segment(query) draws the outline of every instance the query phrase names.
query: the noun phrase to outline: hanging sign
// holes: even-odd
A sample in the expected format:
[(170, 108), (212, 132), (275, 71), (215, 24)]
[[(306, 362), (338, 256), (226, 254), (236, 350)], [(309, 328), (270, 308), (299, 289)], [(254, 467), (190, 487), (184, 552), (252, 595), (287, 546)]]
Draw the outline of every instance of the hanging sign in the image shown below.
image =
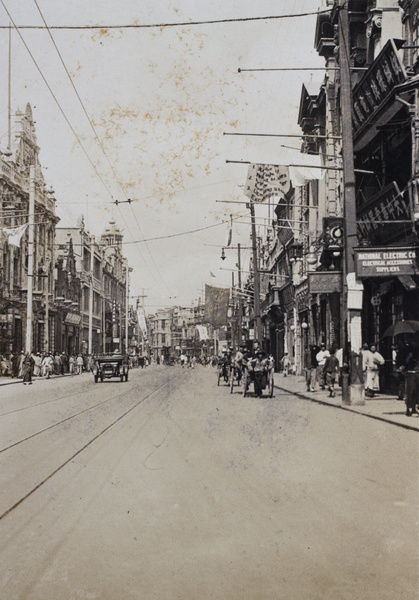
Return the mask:
[(411, 247), (362, 248), (355, 249), (355, 264), (357, 277), (382, 277), (408, 275), (414, 275), (419, 273), (417, 261), (417, 254), (419, 247)]
[(377, 113), (392, 91), (394, 87), (406, 80), (407, 76), (394, 41), (391, 38), (385, 45), (382, 50), (368, 70), (353, 90), (353, 111), (354, 133), (356, 136), (362, 128), (368, 123), (373, 121)]
[(309, 294), (327, 294), (337, 292), (342, 293), (342, 273), (339, 271), (328, 271), (324, 272), (317, 271), (309, 273)]

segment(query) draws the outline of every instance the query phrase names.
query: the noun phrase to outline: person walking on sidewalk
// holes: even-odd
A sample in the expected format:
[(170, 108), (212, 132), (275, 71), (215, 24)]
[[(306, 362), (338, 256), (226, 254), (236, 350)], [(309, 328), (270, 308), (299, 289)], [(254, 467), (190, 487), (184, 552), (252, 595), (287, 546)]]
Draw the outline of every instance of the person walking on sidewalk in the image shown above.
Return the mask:
[(307, 354), (307, 358), (306, 379), (307, 391), (316, 392), (317, 374), (317, 361), (316, 356), (320, 349), (317, 345), (311, 345), (308, 350)]
[(384, 365), (385, 360), (381, 354), (377, 350), (375, 345), (371, 345), (369, 352), (366, 352), (364, 356), (365, 358), (364, 368), (366, 371), (365, 392), (366, 396), (370, 397), (374, 397), (375, 393), (380, 390), (379, 379), (379, 372), (380, 366)]
[(334, 388), (339, 371), (339, 361), (335, 354), (335, 348), (330, 348), (329, 352), (329, 356), (325, 360), (325, 365), (324, 369), (326, 380), (326, 384), (328, 388), (329, 392), (329, 397), (334, 397), (335, 395)]
[(47, 379), (49, 379), (53, 369), (53, 358), (51, 354), (46, 354), (43, 359), (42, 361), (42, 365), (41, 370), (42, 368), (42, 376), (46, 376)]
[(27, 352), (24, 356), (22, 364), (22, 368), (23, 380), (24, 385), (28, 384), (32, 384), (32, 375), (35, 362), (33, 358), (29, 352)]
[(330, 354), (326, 347), (322, 342), (320, 350), (316, 355), (317, 365), (317, 378), (319, 383), (320, 389), (325, 390), (325, 372), (324, 370), (326, 359)]
[(412, 349), (406, 361), (406, 379), (405, 392), (406, 416), (412, 416), (412, 414), (417, 414), (417, 405), (419, 402), (419, 346)]
[(288, 376), (291, 364), (288, 354), (288, 352), (285, 352), (283, 357), (281, 360), (283, 371), (283, 376), (286, 377)]

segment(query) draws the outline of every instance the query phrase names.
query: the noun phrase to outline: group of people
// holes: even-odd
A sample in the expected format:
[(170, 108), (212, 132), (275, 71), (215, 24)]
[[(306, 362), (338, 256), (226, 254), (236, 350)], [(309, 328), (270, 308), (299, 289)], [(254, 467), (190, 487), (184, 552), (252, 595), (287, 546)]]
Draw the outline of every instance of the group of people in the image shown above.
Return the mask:
[(342, 359), (342, 349), (336, 350), (333, 346), (326, 350), (326, 345), (323, 343), (319, 346), (314, 345), (310, 346), (307, 361), (306, 377), (307, 391), (315, 392), (318, 384), (321, 390), (328, 389), (330, 398), (335, 396), (335, 387), (339, 380), (343, 364)]
[[(315, 392), (317, 384), (321, 390), (329, 390), (329, 397), (335, 397), (335, 386), (339, 381), (342, 373), (343, 365), (343, 350), (330, 347), (328, 350), (323, 342), (320, 346), (311, 345), (308, 359), (308, 367), (306, 370), (306, 375), (307, 391)], [(362, 352), (362, 367), (365, 390), (366, 397), (373, 397), (380, 389), (380, 368), (385, 362), (384, 358), (377, 350), (375, 345), (364, 344)]]
[(49, 379), (51, 375), (63, 375), (67, 373), (74, 375), (80, 374), (84, 371), (90, 371), (93, 366), (94, 359), (92, 355), (76, 354), (70, 354), (55, 352), (42, 353), (36, 352), (31, 353), (23, 351), (15, 354), (9, 353), (0, 355), (0, 376), (9, 376), (12, 378), (21, 378), (24, 384), (32, 384), (32, 377), (44, 377)]
[(226, 348), (222, 350), (222, 355), (217, 359), (223, 375), (227, 380), (233, 369), (238, 380), (240, 382), (242, 378), (245, 367), (251, 382), (254, 381), (254, 388), (256, 396), (261, 397), (263, 389), (267, 386), (268, 372), (273, 366), (273, 357), (266, 354), (261, 347), (258, 341), (254, 341), (251, 351), (243, 344), (235, 352), (233, 347)]

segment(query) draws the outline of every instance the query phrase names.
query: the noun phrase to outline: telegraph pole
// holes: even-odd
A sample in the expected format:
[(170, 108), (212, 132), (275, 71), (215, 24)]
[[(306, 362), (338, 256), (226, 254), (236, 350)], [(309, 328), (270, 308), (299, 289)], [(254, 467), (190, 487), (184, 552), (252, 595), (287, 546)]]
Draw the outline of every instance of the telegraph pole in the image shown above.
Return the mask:
[(30, 170), (29, 208), (28, 223), (29, 223), (28, 244), (28, 266), (27, 289), (27, 309), (26, 332), (26, 352), (32, 352), (33, 308), (33, 288), (34, 266), (34, 231), (35, 209), (35, 165), (31, 165)]
[(250, 201), (251, 223), (252, 249), (253, 255), (253, 267), (254, 289), (254, 339), (258, 340), (262, 345), (262, 325), (261, 320), (260, 297), (260, 279), (258, 259), (256, 229), (254, 201)]
[(93, 324), (94, 292), (93, 278), (94, 270), (94, 262), (95, 244), (95, 240), (92, 235), (90, 246), (90, 270), (89, 279), (90, 283), (89, 304), (89, 323), (88, 346), (88, 352), (91, 356), (93, 353)]
[(352, 281), (352, 287), (355, 283), (355, 260), (354, 255), (357, 242), (356, 207), (353, 136), (352, 115), (352, 92), (350, 62), (351, 51), (349, 17), (348, 13), (347, 0), (340, 0), (338, 5), (339, 31), (340, 100), (341, 105), (342, 135), (343, 181), (344, 191), (344, 219), (345, 257), (343, 271), (342, 319), (347, 319), (347, 333), (350, 346), (350, 355), (344, 358), (349, 359), (350, 373), (350, 386), (344, 381), (342, 398), (343, 404), (360, 405), (365, 404), (362, 378), (362, 361), (361, 348), (362, 344), (361, 331), (361, 308), (354, 308), (355, 304), (348, 304), (348, 297), (351, 290), (347, 280)]
[(238, 261), (237, 265), (238, 269), (238, 279), (239, 299), (238, 308), (239, 312), (238, 317), (238, 347), (240, 347), (242, 340), (242, 291), (241, 268), (241, 248), (240, 243), (237, 244), (238, 254)]

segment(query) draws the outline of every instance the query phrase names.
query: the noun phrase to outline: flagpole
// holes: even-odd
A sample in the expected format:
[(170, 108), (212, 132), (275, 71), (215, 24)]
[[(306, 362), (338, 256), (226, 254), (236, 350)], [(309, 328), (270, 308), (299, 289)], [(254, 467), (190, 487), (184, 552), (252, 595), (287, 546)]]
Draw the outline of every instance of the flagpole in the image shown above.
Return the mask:
[(29, 212), (28, 257), (28, 266), (27, 289), (27, 308), (26, 331), (26, 343), (25, 350), (30, 353), (32, 350), (33, 304), (33, 288), (34, 266), (34, 246), (35, 208), (35, 165), (30, 165), (30, 179), (29, 202)]

